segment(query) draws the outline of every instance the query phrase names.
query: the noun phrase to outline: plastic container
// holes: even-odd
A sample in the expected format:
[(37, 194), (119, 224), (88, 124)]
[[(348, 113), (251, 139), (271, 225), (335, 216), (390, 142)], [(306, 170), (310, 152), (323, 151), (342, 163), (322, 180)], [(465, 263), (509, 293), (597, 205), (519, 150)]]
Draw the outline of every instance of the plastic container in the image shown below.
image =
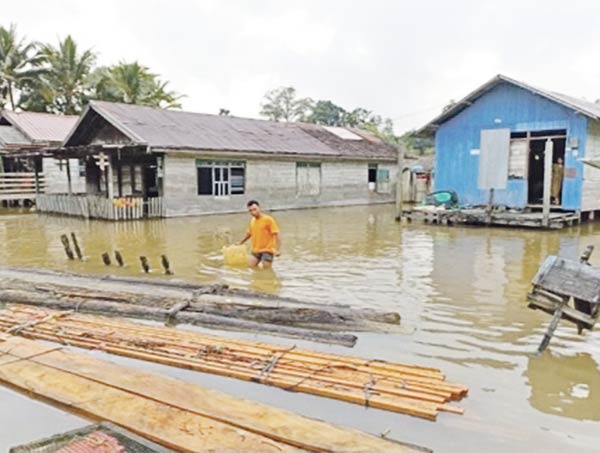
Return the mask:
[(246, 266), (248, 262), (247, 257), (247, 248), (243, 245), (230, 245), (222, 248), (224, 259), (225, 264), (232, 266)]

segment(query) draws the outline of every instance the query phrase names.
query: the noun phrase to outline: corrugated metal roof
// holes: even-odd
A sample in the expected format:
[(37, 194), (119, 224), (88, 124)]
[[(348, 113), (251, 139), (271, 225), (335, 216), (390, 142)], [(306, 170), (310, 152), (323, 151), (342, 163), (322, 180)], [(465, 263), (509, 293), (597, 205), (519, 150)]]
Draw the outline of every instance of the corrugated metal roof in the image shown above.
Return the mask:
[(332, 149), (339, 155), (350, 158), (355, 157), (368, 159), (381, 158), (391, 160), (396, 160), (398, 156), (398, 152), (396, 148), (386, 143), (378, 137), (370, 132), (354, 128), (347, 128), (351, 133), (359, 136), (361, 140), (341, 138), (339, 134), (333, 133), (327, 128), (319, 125), (303, 123), (297, 123), (300, 128)]
[(58, 115), (45, 113), (31, 112), (25, 112), (3, 111), (2, 115), (9, 123), (17, 128), (33, 142), (42, 142), (50, 144), (61, 143), (66, 137), (78, 120), (78, 116), (66, 115)]
[(563, 94), (550, 91), (535, 87), (500, 74), (499, 74), (470, 93), (447, 110), (443, 112), (416, 132), (421, 133), (432, 132), (443, 123), (453, 117), (472, 104), (477, 99), (501, 83), (508, 83), (516, 86), (558, 103), (583, 114), (595, 120), (600, 119), (600, 105), (593, 102)]
[(26, 138), (22, 133), (13, 126), (7, 125), (0, 125), (0, 149), (4, 147), (16, 146), (25, 145), (30, 145), (31, 141)]
[[(88, 108), (105, 119), (129, 138), (133, 144), (145, 145), (160, 149), (179, 149), (277, 153), (329, 156), (349, 156), (364, 157), (368, 155), (386, 157), (390, 155), (390, 147), (381, 142), (345, 140), (319, 126), (311, 125), (311, 128), (317, 128), (329, 137), (329, 142), (320, 136), (307, 130), (307, 126), (299, 123), (281, 123), (272, 121), (159, 109), (145, 106), (93, 101)], [(76, 126), (64, 143), (65, 146), (78, 145), (81, 138)], [(85, 113), (78, 124), (85, 122)]]

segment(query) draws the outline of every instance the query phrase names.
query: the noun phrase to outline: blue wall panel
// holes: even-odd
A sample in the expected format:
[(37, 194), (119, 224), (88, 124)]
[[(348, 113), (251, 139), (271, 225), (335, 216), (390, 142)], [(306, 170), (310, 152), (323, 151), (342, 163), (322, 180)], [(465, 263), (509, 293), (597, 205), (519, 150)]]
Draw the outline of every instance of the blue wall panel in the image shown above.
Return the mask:
[[(457, 191), (461, 205), (479, 205), (487, 203), (489, 195), (487, 191), (479, 190), (477, 186), (478, 164), (479, 156), (470, 151), (479, 150), (481, 129), (508, 128), (515, 132), (555, 129), (566, 129), (568, 138), (576, 137), (580, 145), (576, 157), (567, 146), (565, 154), (565, 167), (574, 167), (576, 171), (576, 178), (566, 178), (563, 187), (563, 208), (577, 210), (581, 205), (581, 196), (583, 164), (577, 160), (585, 154), (585, 145), (587, 130), (587, 118), (559, 104), (508, 83), (501, 83), (478, 99), (470, 106), (441, 125), (436, 132), (435, 140), (436, 150), (436, 169), (435, 190), (452, 190)], [(497, 190), (495, 194), (495, 203), (517, 208), (525, 207), (527, 203), (527, 181), (522, 179), (509, 179), (506, 190)]]

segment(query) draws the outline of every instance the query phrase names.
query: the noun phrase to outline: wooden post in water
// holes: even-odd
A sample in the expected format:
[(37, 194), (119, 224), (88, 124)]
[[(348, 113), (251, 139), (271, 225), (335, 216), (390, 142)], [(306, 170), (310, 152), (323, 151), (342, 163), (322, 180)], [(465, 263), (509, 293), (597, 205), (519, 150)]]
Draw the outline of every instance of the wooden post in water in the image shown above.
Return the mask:
[(399, 222), (401, 221), (403, 212), (403, 178), (404, 156), (405, 150), (403, 144), (398, 145), (398, 157), (397, 172), (396, 183), (395, 206), (395, 220)]
[(73, 247), (77, 256), (79, 260), (82, 260), (83, 259), (83, 255), (78, 243), (76, 236), (74, 232), (71, 232), (71, 238), (73, 243)]
[(145, 273), (149, 273), (150, 272), (150, 268), (149, 263), (147, 257), (143, 256), (140, 256), (140, 260), (142, 267), (142, 268)]
[(114, 254), (115, 258), (116, 261), (119, 266), (122, 267), (124, 266), (124, 262), (123, 258), (121, 254), (118, 250), (115, 250)]
[(62, 234), (64, 235), (61, 235), (61, 241), (63, 245), (66, 254), (69, 260), (74, 260), (74, 255), (72, 249), (71, 249), (68, 237), (66, 234)]
[(168, 259), (166, 255), (162, 254), (164, 255), (161, 255), (161, 262), (164, 269), (166, 275), (172, 275), (173, 273), (170, 269), (170, 264)]
[(106, 266), (110, 266), (111, 265), (111, 261), (110, 256), (107, 252), (105, 252), (102, 254), (102, 258), (103, 262)]
[(490, 188), (489, 192), (489, 196), (488, 203), (486, 210), (486, 222), (489, 226), (492, 222), (492, 215), (494, 203), (494, 188)]
[(552, 177), (553, 149), (554, 148), (552, 139), (548, 139), (546, 142), (544, 154), (544, 175), (543, 198), (543, 207), (542, 226), (548, 229), (550, 222), (551, 189)]

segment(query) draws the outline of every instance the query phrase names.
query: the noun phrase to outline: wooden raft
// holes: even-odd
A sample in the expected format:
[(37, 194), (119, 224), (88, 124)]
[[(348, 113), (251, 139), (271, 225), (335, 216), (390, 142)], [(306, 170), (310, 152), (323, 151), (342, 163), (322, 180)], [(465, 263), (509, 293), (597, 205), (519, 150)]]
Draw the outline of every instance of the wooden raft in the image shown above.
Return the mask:
[(434, 420), (440, 411), (462, 414), (463, 409), (447, 403), (461, 398), (467, 394), (466, 386), (447, 382), (439, 369), (309, 351), (293, 347), (276, 346), (263, 343), (227, 339), (165, 327), (144, 325), (115, 319), (69, 312), (35, 309), (24, 306), (10, 306), (0, 312), (0, 332), (92, 349), (97, 349), (119, 355), (256, 382), (289, 390), (307, 393)]
[(0, 381), (18, 390), (58, 405), (67, 410), (94, 420), (108, 420), (148, 439), (177, 451), (293, 451), (297, 450), (318, 451), (415, 451), (415, 447), (397, 443), (357, 431), (310, 419), (286, 411), (239, 399), (195, 385), (165, 377), (119, 366), (59, 347), (46, 346), (27, 339), (14, 337), (0, 340)]

